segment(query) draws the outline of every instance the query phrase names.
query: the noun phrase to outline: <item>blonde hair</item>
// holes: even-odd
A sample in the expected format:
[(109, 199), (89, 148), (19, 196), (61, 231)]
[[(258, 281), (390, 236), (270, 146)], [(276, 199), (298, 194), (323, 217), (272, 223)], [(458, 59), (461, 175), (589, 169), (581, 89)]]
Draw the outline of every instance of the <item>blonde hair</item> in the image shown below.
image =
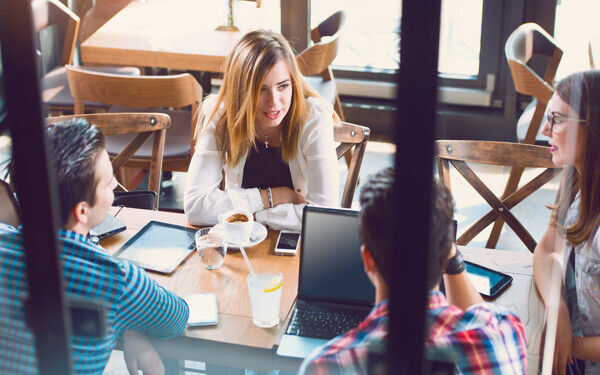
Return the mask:
[(266, 77), (273, 67), (280, 61), (285, 61), (290, 72), (292, 95), (290, 109), (282, 121), (282, 143), (281, 147), (282, 159), (287, 162), (296, 156), (300, 135), (307, 116), (307, 105), (306, 98), (319, 96), (304, 80), (298, 67), (294, 52), (283, 36), (274, 32), (263, 30), (257, 30), (248, 33), (240, 40), (226, 60), (222, 86), (217, 96), (215, 105), (206, 123), (211, 121), (219, 108), (223, 105), (225, 114), (217, 121), (215, 135), (220, 153), (230, 167), (234, 167), (249, 151), (251, 147), (256, 147), (255, 138), (256, 133), (254, 125), (258, 104), (260, 91)]

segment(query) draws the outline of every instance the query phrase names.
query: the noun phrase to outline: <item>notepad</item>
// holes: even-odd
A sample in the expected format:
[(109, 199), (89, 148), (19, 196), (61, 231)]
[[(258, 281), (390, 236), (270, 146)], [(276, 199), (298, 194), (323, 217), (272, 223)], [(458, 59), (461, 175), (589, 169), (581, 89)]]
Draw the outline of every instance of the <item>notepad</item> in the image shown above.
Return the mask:
[(114, 255), (114, 257), (126, 260), (141, 267), (146, 269), (163, 273), (171, 273), (180, 264), (184, 261), (195, 248), (195, 234), (197, 229), (159, 222), (155, 221), (151, 221), (145, 226), (133, 237), (124, 244)]

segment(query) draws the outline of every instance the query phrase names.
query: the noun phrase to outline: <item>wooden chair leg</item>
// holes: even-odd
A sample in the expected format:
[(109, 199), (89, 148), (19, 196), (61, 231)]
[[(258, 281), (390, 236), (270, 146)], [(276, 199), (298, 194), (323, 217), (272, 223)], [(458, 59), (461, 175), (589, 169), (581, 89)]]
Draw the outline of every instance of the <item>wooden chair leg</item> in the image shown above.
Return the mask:
[[(515, 167), (511, 169), (511, 172), (502, 197), (503, 201), (505, 199), (516, 191), (522, 175), (524, 170), (524, 169), (519, 167)], [(494, 224), (491, 234), (486, 245), (487, 248), (495, 248), (499, 239), (504, 222), (502, 218), (498, 218)]]

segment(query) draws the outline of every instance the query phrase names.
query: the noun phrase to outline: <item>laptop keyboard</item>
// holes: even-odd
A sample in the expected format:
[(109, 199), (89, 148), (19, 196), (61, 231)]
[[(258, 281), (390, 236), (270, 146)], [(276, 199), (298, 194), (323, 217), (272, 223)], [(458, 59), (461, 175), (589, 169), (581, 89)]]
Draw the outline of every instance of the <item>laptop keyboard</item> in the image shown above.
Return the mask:
[(364, 319), (364, 315), (326, 312), (324, 311), (302, 310), (295, 309), (293, 319), (286, 332), (287, 334), (329, 340), (357, 326)]

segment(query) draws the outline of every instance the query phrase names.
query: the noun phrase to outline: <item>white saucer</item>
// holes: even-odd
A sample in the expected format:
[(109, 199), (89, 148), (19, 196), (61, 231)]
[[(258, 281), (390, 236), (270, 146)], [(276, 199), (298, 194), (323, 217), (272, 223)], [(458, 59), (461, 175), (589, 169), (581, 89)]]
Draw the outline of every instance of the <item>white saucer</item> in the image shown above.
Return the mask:
[[(254, 221), (252, 232), (249, 241), (243, 245), (244, 249), (247, 249), (256, 245), (262, 242), (267, 236), (268, 231), (264, 225), (258, 222)], [(224, 234), (224, 230), (223, 225), (220, 223), (213, 226), (209, 233), (215, 232), (220, 234)], [(228, 249), (239, 249), (239, 244), (232, 242), (228, 242)]]

